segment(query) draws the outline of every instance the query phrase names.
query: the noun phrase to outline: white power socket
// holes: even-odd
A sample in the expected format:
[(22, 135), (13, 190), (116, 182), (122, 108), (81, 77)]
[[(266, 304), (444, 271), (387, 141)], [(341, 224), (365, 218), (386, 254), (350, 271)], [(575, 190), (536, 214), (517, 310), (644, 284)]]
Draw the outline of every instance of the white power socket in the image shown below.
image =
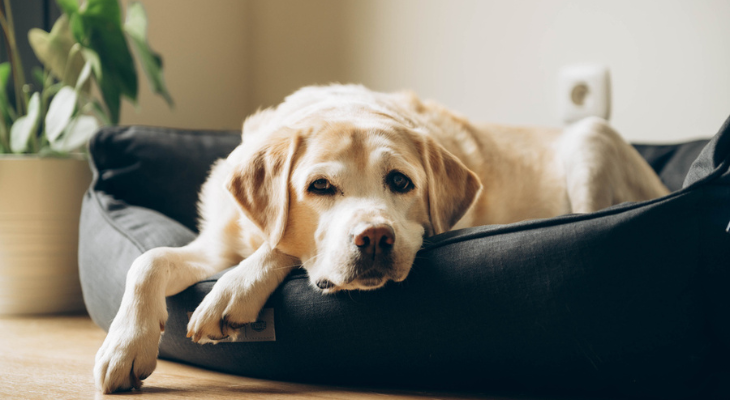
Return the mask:
[(609, 71), (607, 67), (599, 65), (587, 65), (569, 65), (562, 68), (559, 73), (559, 104), (561, 117), (564, 123), (568, 124), (589, 116), (596, 116), (608, 120), (611, 112), (611, 87)]

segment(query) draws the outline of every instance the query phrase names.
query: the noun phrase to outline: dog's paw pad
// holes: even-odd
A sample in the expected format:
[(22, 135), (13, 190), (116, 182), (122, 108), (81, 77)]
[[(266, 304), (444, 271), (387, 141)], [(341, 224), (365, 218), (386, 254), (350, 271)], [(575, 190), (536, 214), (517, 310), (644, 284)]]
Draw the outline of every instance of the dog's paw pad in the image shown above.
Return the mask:
[(157, 329), (158, 323), (154, 320), (147, 324), (137, 325), (125, 325), (117, 323), (113, 323), (108, 335), (97, 353), (94, 369), (94, 376), (97, 389), (106, 393), (142, 388), (142, 381), (152, 373), (156, 366), (160, 333)]

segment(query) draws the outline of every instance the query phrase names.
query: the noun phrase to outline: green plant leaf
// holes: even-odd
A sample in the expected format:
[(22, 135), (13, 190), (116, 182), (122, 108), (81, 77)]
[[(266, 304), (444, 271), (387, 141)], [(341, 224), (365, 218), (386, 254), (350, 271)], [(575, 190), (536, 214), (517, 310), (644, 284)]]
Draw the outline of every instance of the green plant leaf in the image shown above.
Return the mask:
[(132, 56), (123, 33), (121, 22), (121, 14), (117, 0), (87, 0), (83, 7), (70, 18), (71, 31), (76, 41), (87, 49), (94, 51), (99, 61), (99, 68), (94, 69), (95, 76), (111, 114), (114, 115), (114, 101), (120, 93), (135, 103), (137, 99), (138, 89), (137, 76)]
[(114, 76), (114, 73), (108, 69), (106, 64), (101, 63), (101, 78), (95, 73), (97, 82), (109, 114), (109, 118), (112, 124), (114, 125), (118, 124), (119, 120), (122, 93), (121, 89), (114, 79), (109, 77)]
[(57, 79), (62, 81), (68, 85), (72, 85), (76, 83), (79, 74), (84, 64), (84, 60), (81, 54), (76, 51), (71, 51), (76, 42), (70, 31), (70, 23), (67, 15), (62, 15), (55, 23), (50, 33), (37, 28), (31, 29), (28, 34), (29, 41), (37, 57), (43, 64)]
[(102, 124), (107, 126), (113, 124), (100, 102), (96, 99), (91, 99), (93, 100), (89, 103), (91, 106), (91, 111), (96, 115), (99, 120), (101, 120)]
[(10, 105), (7, 94), (7, 86), (11, 76), (12, 68), (10, 62), (4, 62), (0, 64), (0, 105), (3, 109), (3, 113), (5, 113)]
[(98, 82), (102, 77), (102, 72), (101, 61), (98, 55), (94, 50), (83, 48), (82, 53), (87, 63), (90, 63), (95, 76)]
[[(113, 80), (109, 79), (105, 79), (105, 69), (102, 64), (98, 54), (93, 49), (84, 48), (82, 51), (86, 60), (90, 64), (105, 103), (109, 113), (109, 117), (111, 124), (118, 124), (120, 106), (121, 100), (118, 88), (113, 84)], [(106, 89), (102, 88), (103, 85), (107, 85)]]
[(2, 95), (6, 95), (6, 86), (8, 82), (11, 72), (11, 66), (10, 62), (4, 62), (0, 64), (0, 91)]
[(67, 154), (53, 150), (48, 144), (45, 144), (45, 145), (41, 147), (37, 154), (42, 158), (62, 158), (68, 155)]
[(50, 86), (46, 87), (42, 94), (42, 98), (45, 97), (46, 99), (50, 98), (56, 94), (64, 86), (62, 82), (58, 82), (58, 83), (53, 84)]
[(6, 126), (10, 125), (14, 119), (11, 113), (12, 107), (8, 98), (6, 89), (11, 75), (11, 64), (8, 62), (4, 62), (0, 64), (0, 107), (3, 119), (7, 125)]
[(2, 154), (9, 151), (7, 147), (9, 143), (8, 142), (9, 134), (8, 130), (8, 126), (6, 125), (5, 121), (0, 121), (0, 154)]
[(11, 111), (11, 106), (7, 96), (6, 88), (11, 72), (11, 66), (9, 62), (0, 63), (0, 146), (2, 146), (0, 153), (10, 152), (9, 145), (9, 131), (13, 122)]
[(28, 116), (22, 116), (17, 119), (12, 126), (10, 132), (11, 139), (10, 141), (11, 151), (15, 153), (24, 153), (28, 148), (28, 141), (32, 133), (34, 125), (32, 120), (29, 119)]
[(82, 91), (84, 87), (88, 86), (87, 82), (91, 74), (92, 66), (92, 61), (87, 61), (82, 69), (80, 73), (77, 81), (75, 85), (75, 89), (77, 92)]
[(66, 14), (70, 15), (75, 13), (78, 12), (79, 7), (78, 2), (77, 0), (56, 0), (56, 2), (61, 9)]
[(40, 114), (40, 94), (36, 91), (31, 97), (28, 106), (28, 113), (16, 120), (11, 129), (10, 136), (11, 136), (10, 143), (12, 152), (17, 153), (25, 152), (28, 148), (28, 143), (32, 135), (36, 133), (38, 126), (38, 122)]
[(35, 82), (33, 82), (37, 85), (38, 89), (38, 90), (42, 90), (44, 83), (45, 78), (43, 69), (37, 66), (33, 66), (31, 70), (31, 73)]
[(169, 106), (173, 106), (173, 101), (166, 87), (163, 75), (162, 67), (162, 59), (159, 54), (155, 52), (150, 48), (147, 37), (147, 18), (143, 5), (137, 1), (128, 5), (124, 30), (131, 40), (132, 46), (139, 57), (141, 66), (154, 93), (161, 95), (167, 102)]
[(9, 134), (8, 127), (3, 119), (1, 122), (0, 120), (0, 154), (2, 154), (10, 151), (7, 147), (9, 143), (8, 144)]
[(94, 117), (86, 115), (79, 115), (70, 122), (61, 139), (51, 143), (51, 149), (60, 152), (69, 152), (77, 149), (86, 144), (89, 139), (99, 128), (99, 123)]
[(45, 121), (45, 130), (48, 141), (52, 143), (56, 141), (67, 126), (68, 126), (74, 111), (76, 107), (77, 95), (76, 91), (72, 88), (64, 85), (54, 97), (49, 106)]

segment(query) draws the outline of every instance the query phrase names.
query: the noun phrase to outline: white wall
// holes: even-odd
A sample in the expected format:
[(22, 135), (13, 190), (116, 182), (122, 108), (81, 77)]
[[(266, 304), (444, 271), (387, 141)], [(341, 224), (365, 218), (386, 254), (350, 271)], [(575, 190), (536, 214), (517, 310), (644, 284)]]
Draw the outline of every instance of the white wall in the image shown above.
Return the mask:
[(714, 134), (730, 112), (730, 0), (620, 0), (602, 1), (580, 0), (529, 0), (507, 1), (453, 0), (449, 1), (417, 0), (377, 0), (354, 3), (352, 21), (353, 75), (369, 85), (385, 91), (410, 86), (425, 96), (434, 97), (476, 119), (502, 122), (557, 125), (560, 121), (557, 108), (557, 74), (561, 66), (572, 63), (592, 62), (610, 66), (613, 84), (613, 111), (611, 120), (623, 135), (633, 140), (670, 141)]
[(239, 128), (242, 117), (259, 107), (275, 104), (303, 84), (337, 82), (361, 82), (377, 90), (413, 89), (424, 97), (432, 97), (477, 120), (523, 124), (560, 125), (556, 99), (558, 69), (565, 64), (592, 62), (610, 66), (613, 84), (612, 122), (624, 136), (633, 141), (669, 142), (714, 135), (730, 111), (730, 0), (511, 0), (308, 0), (207, 0), (203, 12), (199, 3), (191, 0), (143, 0), (150, 16), (150, 41), (165, 57), (168, 82), (178, 104), (176, 113), (166, 113), (161, 99), (150, 100), (143, 92), (139, 115), (125, 107), (122, 122), (190, 127)]

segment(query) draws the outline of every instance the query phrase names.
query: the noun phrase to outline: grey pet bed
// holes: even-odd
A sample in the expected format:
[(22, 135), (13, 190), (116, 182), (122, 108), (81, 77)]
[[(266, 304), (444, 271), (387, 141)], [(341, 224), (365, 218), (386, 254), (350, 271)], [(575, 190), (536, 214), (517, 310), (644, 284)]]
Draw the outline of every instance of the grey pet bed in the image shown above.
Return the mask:
[[(270, 298), (265, 308), (273, 309), (273, 340), (199, 345), (184, 337), (188, 315), (211, 289), (217, 277), (203, 280), (168, 300), (169, 320), (160, 345), (160, 357), (231, 373), (262, 378), (333, 384), (394, 385), (416, 388), (469, 388), (486, 392), (575, 393), (654, 398), (727, 396), (728, 346), (730, 335), (730, 235), (726, 231), (730, 217), (730, 127), (727, 122), (712, 140), (665, 146), (636, 146), (673, 192), (670, 196), (644, 203), (623, 204), (593, 214), (565, 216), (502, 226), (486, 226), (450, 232), (430, 238), (419, 255), (408, 280), (371, 292), (355, 292), (324, 296), (309, 286), (303, 271), (294, 271)], [(103, 128), (90, 142), (94, 180), (84, 199), (80, 233), (80, 272), (86, 305), (93, 320), (107, 330), (120, 304), (127, 270), (138, 255), (157, 246), (182, 246), (196, 237), (196, 195), (213, 160), (227, 155), (240, 141), (240, 136), (230, 132), (187, 131), (139, 127)]]

